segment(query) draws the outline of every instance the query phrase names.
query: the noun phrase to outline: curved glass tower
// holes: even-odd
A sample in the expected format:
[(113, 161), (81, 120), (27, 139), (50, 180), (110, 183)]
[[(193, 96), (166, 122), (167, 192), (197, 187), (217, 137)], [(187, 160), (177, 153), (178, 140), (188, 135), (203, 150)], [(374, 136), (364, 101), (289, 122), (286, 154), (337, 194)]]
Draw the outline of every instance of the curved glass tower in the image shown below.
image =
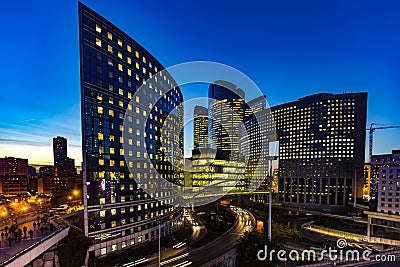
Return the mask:
[[(89, 250), (89, 259), (141, 244), (158, 238), (158, 224), (161, 223), (161, 235), (171, 234), (181, 226), (181, 210), (161, 203), (153, 199), (138, 186), (128, 168), (123, 149), (123, 121), (126, 110), (140, 110), (140, 98), (130, 102), (137, 89), (151, 77), (164, 68), (152, 55), (126, 34), (94, 11), (79, 3), (80, 62), (81, 68), (81, 98), (82, 124), (84, 197), (84, 233), (95, 241)], [(168, 114), (183, 101), (181, 91), (177, 87), (165, 93), (163, 99), (154, 105), (151, 118), (147, 123), (155, 126), (147, 128), (140, 141), (135, 141), (135, 145), (148, 147), (152, 162), (163, 178), (179, 183), (179, 175), (160, 150), (160, 138), (164, 121)], [(155, 86), (149, 94), (161, 92), (164, 83), (168, 88), (169, 80)], [(177, 129), (182, 129), (182, 116), (180, 116), (175, 125)], [(180, 139), (179, 144), (183, 145), (182, 134), (178, 132), (176, 138)], [(148, 137), (152, 138), (152, 143), (147, 145)], [(147, 168), (139, 165), (135, 168)]]

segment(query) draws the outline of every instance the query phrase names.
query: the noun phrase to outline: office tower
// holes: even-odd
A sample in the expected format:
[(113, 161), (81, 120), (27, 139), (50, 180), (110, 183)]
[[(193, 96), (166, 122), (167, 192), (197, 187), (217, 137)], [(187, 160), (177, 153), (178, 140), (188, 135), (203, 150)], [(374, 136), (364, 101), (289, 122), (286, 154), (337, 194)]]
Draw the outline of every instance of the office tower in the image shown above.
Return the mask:
[[(94, 240), (94, 245), (89, 248), (89, 258), (95, 257), (131, 247), (158, 238), (158, 223), (160, 223), (161, 235), (167, 235), (178, 229), (181, 216), (181, 209), (166, 205), (150, 197), (135, 181), (128, 167), (143, 171), (144, 177), (150, 167), (144, 157), (148, 156), (153, 166), (164, 178), (172, 181), (183, 178), (176, 174), (175, 167), (171, 166), (161, 148), (161, 133), (164, 127), (163, 123), (170, 112), (184, 100), (178, 87), (167, 91), (172, 82), (164, 73), (157, 74), (164, 68), (151, 54), (125, 33), (101, 16), (79, 2), (80, 57), (81, 61), (81, 94), (82, 114), (83, 158), (84, 228), (86, 235)], [(153, 75), (160, 78), (153, 84), (149, 84), (146, 92), (149, 96), (161, 95), (161, 99), (151, 107), (150, 117), (146, 122), (145, 132), (135, 131), (130, 127), (125, 129), (130, 140), (125, 140), (132, 149), (124, 152), (123, 143), (124, 117), (127, 110), (136, 114), (136, 118), (128, 116), (130, 123), (142, 123), (141, 118), (146, 116), (142, 98), (133, 97), (137, 89)], [(181, 130), (183, 110), (178, 109), (178, 113), (169, 125)], [(137, 157), (136, 162), (126, 162), (124, 153)], [(181, 132), (172, 137), (182, 147)], [(147, 153), (141, 153), (145, 149)]]
[(209, 96), (209, 134), (213, 145), (216, 149), (230, 153), (234, 158), (239, 152), (239, 132), (240, 126), (244, 118), (245, 108), (245, 92), (235, 85), (226, 81), (216, 81), (210, 85), (208, 94)]
[(362, 198), (363, 188), (363, 170), (365, 150), (366, 110), (367, 93), (333, 94), (327, 94), (323, 93), (302, 98), (296, 101), (272, 107), (272, 113), (275, 121), (279, 144), (279, 200), (291, 205), (301, 206), (322, 207), (317, 205), (341, 206), (354, 201), (354, 193), (358, 198)]
[[(268, 180), (265, 180), (268, 175), (268, 171), (269, 161), (267, 160), (269, 155), (269, 147), (262, 143), (269, 142), (269, 138), (271, 134), (273, 135), (274, 131), (273, 127), (267, 127), (267, 121), (272, 125), (273, 121), (270, 109), (268, 110), (265, 96), (261, 96), (249, 101), (245, 106), (245, 116), (243, 122), (245, 127), (241, 128), (240, 137), (240, 151), (245, 151), (248, 155), (246, 170), (244, 177), (240, 184), (241, 189), (250, 189), (254, 190), (252, 183), (256, 182), (256, 187), (263, 181), (262, 185), (267, 185)], [(267, 132), (268, 129), (271, 132)]]
[(21, 194), (27, 192), (28, 180), (29, 171), (28, 164), (28, 159), (23, 159), (11, 157), (6, 157), (4, 158), (0, 158), (0, 193), (7, 194)]
[(63, 137), (58, 136), (58, 137), (53, 138), (53, 154), (54, 160), (55, 176), (64, 176), (65, 174), (65, 166), (64, 164), (67, 157), (67, 139)]
[(58, 137), (53, 138), (53, 146), (54, 168), (54, 175), (57, 177), (65, 177), (76, 176), (75, 160), (68, 157), (67, 156), (67, 139), (63, 137), (58, 136)]
[(382, 173), (380, 169), (384, 167), (400, 167), (400, 150), (392, 150), (392, 153), (390, 154), (372, 155), (371, 164), (370, 162), (371, 168), (370, 191), (370, 195), (372, 200), (378, 199), (378, 190), (380, 181), (380, 177)]
[(206, 148), (209, 144), (208, 139), (208, 109), (204, 107), (196, 105), (194, 109), (194, 149)]

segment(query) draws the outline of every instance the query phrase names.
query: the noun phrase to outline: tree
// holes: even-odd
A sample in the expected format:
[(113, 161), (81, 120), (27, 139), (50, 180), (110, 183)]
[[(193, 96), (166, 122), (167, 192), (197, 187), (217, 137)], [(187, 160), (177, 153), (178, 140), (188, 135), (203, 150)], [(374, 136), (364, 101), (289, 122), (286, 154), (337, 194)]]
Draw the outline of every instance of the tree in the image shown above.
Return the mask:
[(244, 266), (248, 267), (250, 266), (254, 267), (263, 266), (281, 266), (282, 262), (280, 262), (274, 257), (270, 262), (269, 258), (265, 261), (258, 260), (257, 253), (261, 250), (265, 250), (265, 246), (267, 246), (267, 251), (275, 250), (279, 250), (274, 242), (269, 242), (266, 233), (250, 232), (246, 232), (239, 241), (238, 245), (238, 249), (239, 253), (238, 262), (239, 266)]
[(90, 243), (88, 238), (84, 236), (82, 230), (77, 227), (71, 225), (69, 232), (67, 237), (63, 239), (60, 245), (59, 251), (58, 256), (59, 254), (60, 265), (63, 267), (79, 267), (84, 265), (85, 256)]

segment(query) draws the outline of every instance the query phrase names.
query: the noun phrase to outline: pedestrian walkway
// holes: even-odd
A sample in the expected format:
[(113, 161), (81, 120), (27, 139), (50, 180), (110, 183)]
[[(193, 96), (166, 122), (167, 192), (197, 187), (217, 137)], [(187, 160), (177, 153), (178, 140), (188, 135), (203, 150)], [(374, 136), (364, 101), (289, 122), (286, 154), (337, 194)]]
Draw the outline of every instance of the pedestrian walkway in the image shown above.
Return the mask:
[[(55, 231), (58, 227), (58, 225), (52, 221), (48, 220), (47, 219), (47, 223), (43, 223), (39, 219), (40, 225), (38, 224), (38, 220), (37, 219), (17, 225), (16, 230), (11, 234), (9, 229), (8, 237), (6, 237), (5, 230), (0, 231), (0, 263), (4, 262), (19, 252), (36, 243), (41, 241), (41, 240)], [(8, 225), (8, 230), (10, 227)]]

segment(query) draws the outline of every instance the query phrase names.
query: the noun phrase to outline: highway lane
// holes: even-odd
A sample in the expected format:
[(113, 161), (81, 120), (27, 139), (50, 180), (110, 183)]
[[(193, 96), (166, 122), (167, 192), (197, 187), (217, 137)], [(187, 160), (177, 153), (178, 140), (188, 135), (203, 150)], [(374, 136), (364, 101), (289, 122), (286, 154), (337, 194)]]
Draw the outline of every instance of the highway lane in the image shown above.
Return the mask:
[[(230, 230), (224, 234), (220, 237), (205, 245), (199, 248), (195, 249), (188, 249), (188, 251), (177, 256), (182, 256), (182, 258), (172, 258), (162, 262), (162, 266), (173, 267), (179, 267), (192, 265), (195, 266), (205, 263), (219, 256), (233, 248), (237, 245), (237, 242), (243, 234), (247, 231), (253, 231), (255, 224), (255, 218), (249, 211), (234, 207), (236, 208), (231, 209), (236, 215), (237, 220)], [(163, 262), (165, 262), (164, 266)]]

